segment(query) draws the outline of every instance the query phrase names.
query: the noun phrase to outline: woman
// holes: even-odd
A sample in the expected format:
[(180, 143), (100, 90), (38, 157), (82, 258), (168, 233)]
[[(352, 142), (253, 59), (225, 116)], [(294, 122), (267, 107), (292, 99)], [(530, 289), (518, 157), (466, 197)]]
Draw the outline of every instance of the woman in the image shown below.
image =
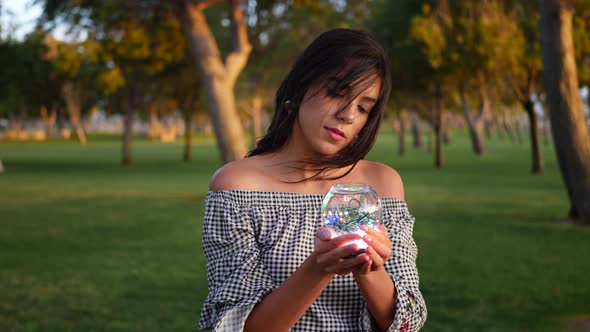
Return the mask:
[[(390, 89), (389, 70), (384, 49), (368, 33), (346, 29), (336, 29), (324, 33), (309, 45), (293, 66), (277, 91), (275, 112), (268, 132), (245, 159), (226, 164), (212, 177), (206, 204), (203, 241), (207, 263), (209, 291), (201, 316), (200, 327), (223, 331), (417, 331), (426, 320), (426, 308), (418, 286), (418, 275), (415, 264), (417, 249), (412, 237), (413, 219), (406, 207), (402, 180), (397, 172), (384, 164), (362, 160), (374, 143)], [(334, 237), (328, 229), (321, 227), (320, 209), (323, 197), (332, 185), (341, 182), (363, 182), (373, 187), (382, 198), (383, 224), (377, 229), (364, 229), (368, 233), (361, 239), (369, 245), (363, 254), (352, 256), (359, 248), (352, 242), (362, 237), (356, 234)]]

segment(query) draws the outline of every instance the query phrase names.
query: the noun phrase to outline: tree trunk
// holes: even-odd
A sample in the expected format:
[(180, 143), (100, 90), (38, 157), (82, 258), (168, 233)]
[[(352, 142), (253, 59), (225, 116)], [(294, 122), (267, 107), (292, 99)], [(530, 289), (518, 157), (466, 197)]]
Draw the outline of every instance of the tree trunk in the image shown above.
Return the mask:
[(63, 94), (66, 104), (70, 119), (78, 137), (81, 144), (87, 144), (86, 134), (81, 120), (81, 97), (80, 88), (74, 82), (70, 81), (66, 81), (62, 89)]
[(262, 108), (263, 104), (262, 101), (262, 97), (258, 88), (255, 88), (252, 98), (252, 108), (251, 112), (252, 122), (252, 146), (255, 147), (257, 142), (262, 136)]
[(547, 108), (543, 108), (545, 113), (543, 119), (543, 131), (542, 129), (544, 144), (548, 146), (551, 142), (551, 126), (548, 113), (547, 112)]
[(499, 141), (504, 141), (505, 129), (505, 122), (504, 115), (500, 116), (495, 116), (492, 118), (494, 122), (494, 126), (496, 127), (496, 134)]
[(535, 66), (529, 65), (526, 70), (527, 74), (526, 84), (517, 93), (518, 98), (528, 117), (529, 125), (529, 133), (531, 140), (532, 163), (531, 172), (534, 174), (538, 174), (542, 173), (544, 168), (539, 141), (539, 128), (538, 117), (535, 111), (532, 96), (535, 90), (535, 83), (537, 74), (537, 70)]
[(398, 134), (399, 147), (399, 151), (398, 151), (400, 156), (405, 156), (406, 154), (406, 140), (407, 118), (407, 112), (404, 110), (400, 110), (398, 114), (399, 127)]
[(538, 117), (534, 110), (534, 104), (530, 97), (527, 100), (522, 102), (522, 104), (528, 116), (529, 122), (529, 132), (531, 140), (532, 163), (531, 172), (535, 174), (543, 173), (544, 167), (540, 146), (539, 142), (539, 138)]
[(133, 164), (131, 152), (132, 134), (133, 121), (135, 114), (136, 108), (135, 101), (136, 101), (134, 88), (133, 84), (129, 84), (126, 89), (127, 96), (125, 113), (123, 119), (122, 154), (122, 165), (129, 167)]
[(152, 141), (160, 140), (161, 136), (162, 130), (162, 125), (159, 118), (158, 111), (157, 102), (153, 99), (149, 104), (149, 114), (150, 118), (149, 119), (149, 135)]
[(503, 108), (501, 116), (502, 127), (509, 138), (514, 145), (518, 142), (518, 138), (517, 129), (515, 129), (514, 121), (510, 112)]
[(525, 142), (525, 133), (526, 129), (523, 124), (519, 117), (515, 117), (513, 122), (514, 124), (515, 131), (518, 141), (519, 144), (524, 144)]
[(56, 124), (57, 130), (59, 134), (60, 135), (61, 135), (66, 126), (65, 123), (65, 116), (63, 108), (59, 107), (57, 109)]
[(437, 85), (435, 95), (435, 100), (436, 104), (434, 108), (433, 127), (435, 134), (435, 166), (439, 169), (444, 167), (443, 143), (444, 139), (444, 131), (445, 126), (444, 119), (444, 101), (440, 85)]
[(192, 131), (191, 131), (194, 112), (193, 109), (184, 109), (184, 146), (183, 161), (187, 162), (192, 160)]
[(451, 142), (450, 129), (451, 127), (448, 122), (448, 114), (445, 119), (445, 125), (446, 126), (442, 127), (443, 134), (442, 132), (443, 141), (444, 145), (449, 145)]
[(421, 148), (423, 145), (422, 130), (419, 116), (414, 112), (409, 112), (409, 117), (411, 124), (412, 133), (413, 139), (413, 144), (414, 148)]
[(46, 135), (47, 139), (53, 136), (53, 129), (56, 122), (57, 116), (57, 112), (54, 107), (51, 112), (48, 111), (46, 106), (42, 104), (40, 111), (42, 120), (44, 125)]
[(473, 117), (471, 113), (471, 108), (468, 100), (464, 90), (461, 90), (461, 100), (463, 108), (465, 118), (468, 125), (472, 144), (472, 149), (474, 153), (478, 156), (485, 155), (485, 149), (483, 141), (483, 120), (487, 114), (488, 104), (487, 98), (482, 93), (480, 97), (481, 98), (479, 110), (477, 116)]
[(392, 132), (392, 134), (395, 136), (399, 134), (399, 120), (397, 115), (395, 113), (392, 118), (392, 123), (391, 121), (392, 128), (391, 126)]
[(492, 139), (494, 130), (494, 124), (492, 120), (491, 122), (490, 115), (488, 115), (484, 121), (484, 130), (486, 139), (489, 141)]
[(188, 0), (184, 0), (179, 7), (179, 13), (184, 33), (189, 44), (192, 57), (199, 70), (199, 76), (207, 94), (208, 109), (214, 129), (223, 163), (243, 158), (247, 152), (247, 147), (244, 138), (244, 132), (236, 108), (233, 88), (238, 76), (245, 66), (252, 48), (248, 40), (246, 27), (244, 23), (240, 0), (230, 0), (230, 17), (232, 25), (233, 51), (227, 56), (225, 64), (222, 62), (217, 44), (207, 22), (203, 10), (211, 3), (205, 2), (194, 3)]
[(588, 130), (580, 96), (574, 53), (572, 30), (573, 6), (570, 1), (560, 0), (539, 0), (542, 53), (544, 68), (547, 103), (550, 109), (551, 125), (558, 160), (564, 181), (570, 195), (572, 210), (576, 211), (579, 216), (574, 222), (585, 224), (590, 224), (590, 135)]

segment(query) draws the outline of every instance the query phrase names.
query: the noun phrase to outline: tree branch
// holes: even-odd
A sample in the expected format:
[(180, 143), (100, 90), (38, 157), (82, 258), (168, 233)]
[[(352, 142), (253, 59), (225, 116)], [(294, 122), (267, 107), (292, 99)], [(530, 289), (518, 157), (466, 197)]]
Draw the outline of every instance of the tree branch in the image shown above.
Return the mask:
[(467, 97), (464, 89), (461, 86), (460, 91), (460, 97), (463, 110), (466, 119), (471, 126), (475, 125), (474, 124), (474, 120), (471, 113), (471, 109), (468, 98)]
[(489, 103), (488, 96), (485, 90), (485, 87), (481, 86), (480, 87), (480, 92), (479, 90), (480, 100), (479, 111), (477, 116), (476, 117), (475, 122), (478, 123), (485, 117), (489, 109)]
[(233, 50), (227, 57), (225, 65), (228, 83), (232, 86), (234, 85), (237, 78), (247, 63), (249, 55), (252, 51), (252, 47), (248, 39), (247, 28), (243, 21), (243, 13), (241, 7), (241, 0), (229, 0), (231, 6), (230, 11), (230, 15), (232, 30), (233, 46)]
[(208, 1), (202, 1), (195, 5), (198, 10), (203, 11), (208, 8), (214, 5), (223, 1), (225, 0), (210, 0)]
[[(223, 64), (221, 61), (219, 49), (207, 22), (203, 11), (199, 9), (198, 5), (192, 4), (188, 1), (181, 2), (180, 13), (183, 28), (187, 36), (190, 36), (188, 41), (190, 45), (194, 50), (193, 54), (194, 62), (204, 74), (213, 77), (224, 78), (226, 72)], [(208, 65), (203, 65), (205, 63)]]

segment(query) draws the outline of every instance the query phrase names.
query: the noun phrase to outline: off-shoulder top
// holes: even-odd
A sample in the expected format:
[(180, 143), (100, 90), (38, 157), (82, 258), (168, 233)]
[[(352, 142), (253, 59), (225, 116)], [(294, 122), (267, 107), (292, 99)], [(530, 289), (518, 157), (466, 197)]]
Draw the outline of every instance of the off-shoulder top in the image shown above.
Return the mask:
[[(202, 309), (199, 325), (201, 329), (212, 329), (216, 331), (242, 331), (246, 319), (253, 308), (263, 297), (286, 280), (312, 252), (317, 229), (322, 226), (320, 212), (323, 195), (281, 192), (270, 192), (235, 190), (211, 191), (207, 194), (203, 230), (203, 245), (206, 258), (209, 292)], [(427, 314), (425, 303), (419, 288), (419, 278), (416, 266), (417, 248), (412, 236), (414, 219), (409, 212), (405, 201), (391, 198), (382, 198), (383, 224), (387, 227), (392, 246), (392, 253), (384, 267), (394, 282), (397, 292), (395, 319), (388, 331), (417, 331), (424, 324)], [(322, 293), (293, 327), (290, 331), (379, 331), (351, 274), (344, 276), (336, 275)]]

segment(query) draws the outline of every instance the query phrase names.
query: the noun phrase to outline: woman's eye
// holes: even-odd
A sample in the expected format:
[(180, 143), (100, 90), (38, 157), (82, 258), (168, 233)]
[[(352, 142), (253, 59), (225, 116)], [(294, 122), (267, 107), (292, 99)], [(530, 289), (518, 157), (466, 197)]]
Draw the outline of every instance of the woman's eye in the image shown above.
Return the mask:
[(358, 108), (360, 112), (367, 114), (369, 113), (369, 110), (368, 110), (363, 107), (359, 105)]

